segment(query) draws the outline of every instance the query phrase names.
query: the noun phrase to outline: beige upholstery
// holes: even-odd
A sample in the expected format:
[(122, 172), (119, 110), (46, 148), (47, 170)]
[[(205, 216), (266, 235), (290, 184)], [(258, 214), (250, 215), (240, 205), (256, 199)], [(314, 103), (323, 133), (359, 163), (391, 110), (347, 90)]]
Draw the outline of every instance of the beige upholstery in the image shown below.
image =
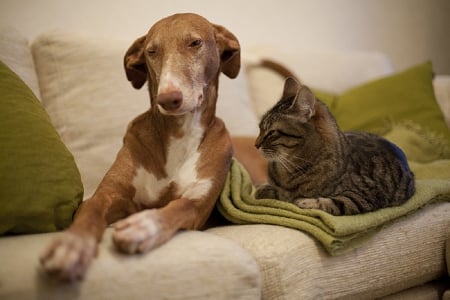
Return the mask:
[(263, 284), (263, 299), (369, 299), (394, 293), (426, 282), (446, 274), (445, 253), (445, 243), (450, 227), (450, 202), (428, 206), (412, 216), (407, 217), (384, 229), (360, 248), (341, 256), (330, 257), (313, 238), (304, 233), (291, 229), (267, 225), (250, 225), (214, 228), (207, 231), (236, 241), (254, 256), (261, 268)]
[(0, 255), (2, 259), (0, 299), (44, 299), (48, 300), (71, 299), (194, 299), (258, 299), (260, 294), (260, 281), (259, 268), (252, 256), (233, 241), (203, 232), (180, 232), (170, 242), (153, 251), (151, 255), (139, 255), (131, 256), (119, 254), (112, 245), (111, 230), (107, 230), (101, 245), (99, 255), (92, 265), (83, 283), (71, 285), (58, 283), (48, 279), (41, 271), (38, 261), (39, 255), (55, 234), (46, 234), (5, 237), (0, 240)]

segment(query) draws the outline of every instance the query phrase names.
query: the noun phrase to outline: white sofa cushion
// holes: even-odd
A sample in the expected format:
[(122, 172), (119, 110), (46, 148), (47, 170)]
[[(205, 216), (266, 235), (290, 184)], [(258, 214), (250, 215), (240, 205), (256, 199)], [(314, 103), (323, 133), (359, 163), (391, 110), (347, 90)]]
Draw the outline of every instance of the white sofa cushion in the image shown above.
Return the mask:
[[(115, 41), (93, 37), (81, 37), (73, 34), (58, 32), (52, 32), (39, 36), (32, 46), (33, 54), (39, 79), (43, 104), (66, 145), (73, 154), (80, 170), (85, 190), (85, 198), (91, 195), (112, 163), (122, 143), (122, 139), (128, 123), (135, 117), (148, 109), (150, 104), (147, 87), (135, 91), (126, 79), (123, 67), (123, 55), (134, 40), (126, 41)], [(248, 95), (245, 75), (241, 73), (235, 81), (221, 76), (217, 114), (222, 117), (231, 133), (237, 135), (255, 135), (257, 131), (257, 122)]]
[(1, 275), (0, 298), (4, 300), (11, 299), (44, 299), (48, 300), (71, 299), (192, 299), (260, 299), (261, 290), (259, 268), (252, 256), (236, 243), (225, 238), (199, 231), (185, 231), (179, 233), (167, 243), (147, 254), (139, 255), (124, 255), (117, 252), (112, 244), (112, 229), (108, 229), (100, 246), (98, 257), (93, 262), (83, 282), (71, 284), (64, 284), (51, 280), (43, 274), (38, 262), (38, 256), (54, 237), (54, 233), (1, 238), (0, 257), (7, 259), (8, 263), (2, 264)]

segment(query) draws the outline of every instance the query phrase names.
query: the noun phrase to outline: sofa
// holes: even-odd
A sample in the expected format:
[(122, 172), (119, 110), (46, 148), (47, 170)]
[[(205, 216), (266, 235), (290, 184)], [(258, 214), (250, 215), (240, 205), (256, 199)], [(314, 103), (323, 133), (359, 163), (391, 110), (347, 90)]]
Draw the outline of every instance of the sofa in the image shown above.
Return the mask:
[[(0, 81), (9, 80), (2, 86), (2, 102), (12, 106), (21, 101), (28, 101), (1, 120), (0, 145), (19, 135), (24, 135), (9, 155), (15, 159), (13, 164), (8, 164), (10, 157), (0, 157), (2, 189), (0, 199), (6, 210), (0, 209), (1, 236), (0, 241), (0, 299), (322, 299), (437, 299), (450, 296), (444, 292), (450, 283), (447, 272), (450, 223), (450, 203), (446, 199), (425, 206), (412, 213), (386, 225), (360, 246), (340, 255), (330, 255), (314, 237), (301, 230), (269, 224), (231, 224), (214, 211), (214, 216), (225, 224), (202, 231), (180, 231), (167, 243), (148, 253), (140, 255), (124, 255), (115, 250), (111, 240), (112, 229), (108, 227), (100, 245), (99, 252), (83, 281), (68, 284), (56, 281), (42, 273), (39, 263), (39, 255), (53, 237), (70, 224), (73, 213), (81, 200), (90, 196), (115, 157), (128, 122), (149, 107), (147, 89), (135, 90), (127, 83), (122, 66), (123, 54), (133, 40), (117, 40), (84, 36), (61, 31), (46, 32), (30, 41), (13, 28), (2, 28), (0, 32), (0, 60), (5, 64)], [(259, 58), (267, 57), (278, 61), (296, 73), (300, 79), (326, 98), (330, 95), (340, 95), (357, 86), (396, 74), (387, 57), (381, 53), (259, 47), (242, 53), (243, 61), (241, 72), (237, 79), (220, 78), (217, 113), (225, 122), (230, 133), (235, 136), (255, 136), (258, 132), (258, 118), (279, 98), (283, 79), (273, 72), (258, 65)], [(450, 76), (439, 75), (429, 82), (433, 101), (418, 108), (426, 114), (430, 106), (439, 110), (438, 116), (429, 117), (424, 123), (439, 122), (450, 129)], [(434, 160), (446, 159), (445, 141), (436, 144), (430, 141), (431, 152), (441, 146)], [(11, 115), (24, 117), (16, 123), (7, 120)], [(13, 90), (15, 95), (5, 100), (5, 90)], [(354, 112), (352, 117), (342, 117), (343, 122), (358, 119)], [(41, 136), (44, 126), (52, 138)], [(27, 172), (21, 172), (21, 162), (26, 162)], [(24, 129), (13, 130), (18, 126), (25, 123)], [(40, 127), (33, 122), (47, 124)], [(40, 129), (28, 136), (36, 128)]]

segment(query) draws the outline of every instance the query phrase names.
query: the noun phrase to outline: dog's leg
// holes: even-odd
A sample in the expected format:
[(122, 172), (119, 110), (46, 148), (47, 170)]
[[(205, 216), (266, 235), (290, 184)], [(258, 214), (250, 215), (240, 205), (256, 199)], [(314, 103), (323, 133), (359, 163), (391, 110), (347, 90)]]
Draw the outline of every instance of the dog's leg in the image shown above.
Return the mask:
[(100, 239), (106, 225), (102, 220), (99, 210), (93, 206), (98, 206), (94, 198), (83, 202), (78, 211), (74, 222), (70, 228), (57, 236), (41, 256), (41, 262), (45, 270), (50, 274), (63, 280), (72, 281), (82, 279), (91, 261), (97, 254), (97, 244)]
[(143, 253), (155, 248), (169, 240), (175, 233), (181, 229), (199, 229), (207, 219), (214, 204), (209, 207), (205, 207), (206, 201), (202, 200), (200, 201), (184, 198), (180, 198), (172, 201), (167, 205), (159, 209), (148, 209), (130, 216), (130, 217), (120, 221), (115, 224), (115, 231), (113, 235), (113, 241), (119, 250), (126, 253)]
[(67, 230), (59, 234), (52, 242), (41, 256), (41, 263), (47, 273), (62, 280), (69, 281), (75, 281), (83, 278), (92, 260), (97, 254), (98, 246), (107, 225), (119, 219), (129, 215), (129, 209), (124, 206), (129, 206), (129, 202), (125, 200), (115, 199), (99, 196), (97, 196), (88, 200), (84, 201), (78, 210), (73, 223)]
[(46, 272), (60, 279), (71, 281), (78, 280), (83, 278), (92, 260), (97, 254), (98, 243), (101, 239), (107, 225), (112, 223), (138, 210), (128, 199), (130, 198), (130, 184), (133, 170), (130, 166), (132, 161), (126, 150), (122, 150), (117, 157), (116, 161), (108, 172), (92, 198), (83, 202), (78, 209), (74, 218), (74, 221), (68, 229), (57, 236), (45, 250), (40, 259), (43, 267)]
[(41, 256), (41, 263), (47, 273), (53, 276), (66, 281), (75, 281), (83, 278), (92, 260), (97, 254), (98, 248), (98, 244), (101, 240), (102, 236), (107, 225), (123, 217), (129, 215), (128, 209), (125, 209), (124, 205), (128, 205), (125, 200), (113, 199), (99, 196), (84, 201), (78, 210), (73, 223), (67, 230), (59, 234), (52, 242)]

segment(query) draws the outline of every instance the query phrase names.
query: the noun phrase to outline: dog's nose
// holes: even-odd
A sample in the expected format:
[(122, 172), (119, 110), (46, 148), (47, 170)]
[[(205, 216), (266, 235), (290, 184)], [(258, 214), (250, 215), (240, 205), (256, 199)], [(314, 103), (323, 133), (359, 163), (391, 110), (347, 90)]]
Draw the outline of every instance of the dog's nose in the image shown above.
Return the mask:
[(171, 92), (167, 92), (159, 94), (157, 98), (157, 103), (162, 106), (163, 109), (167, 111), (174, 111), (178, 109), (182, 105), (183, 99), (182, 93), (179, 91), (169, 91)]

